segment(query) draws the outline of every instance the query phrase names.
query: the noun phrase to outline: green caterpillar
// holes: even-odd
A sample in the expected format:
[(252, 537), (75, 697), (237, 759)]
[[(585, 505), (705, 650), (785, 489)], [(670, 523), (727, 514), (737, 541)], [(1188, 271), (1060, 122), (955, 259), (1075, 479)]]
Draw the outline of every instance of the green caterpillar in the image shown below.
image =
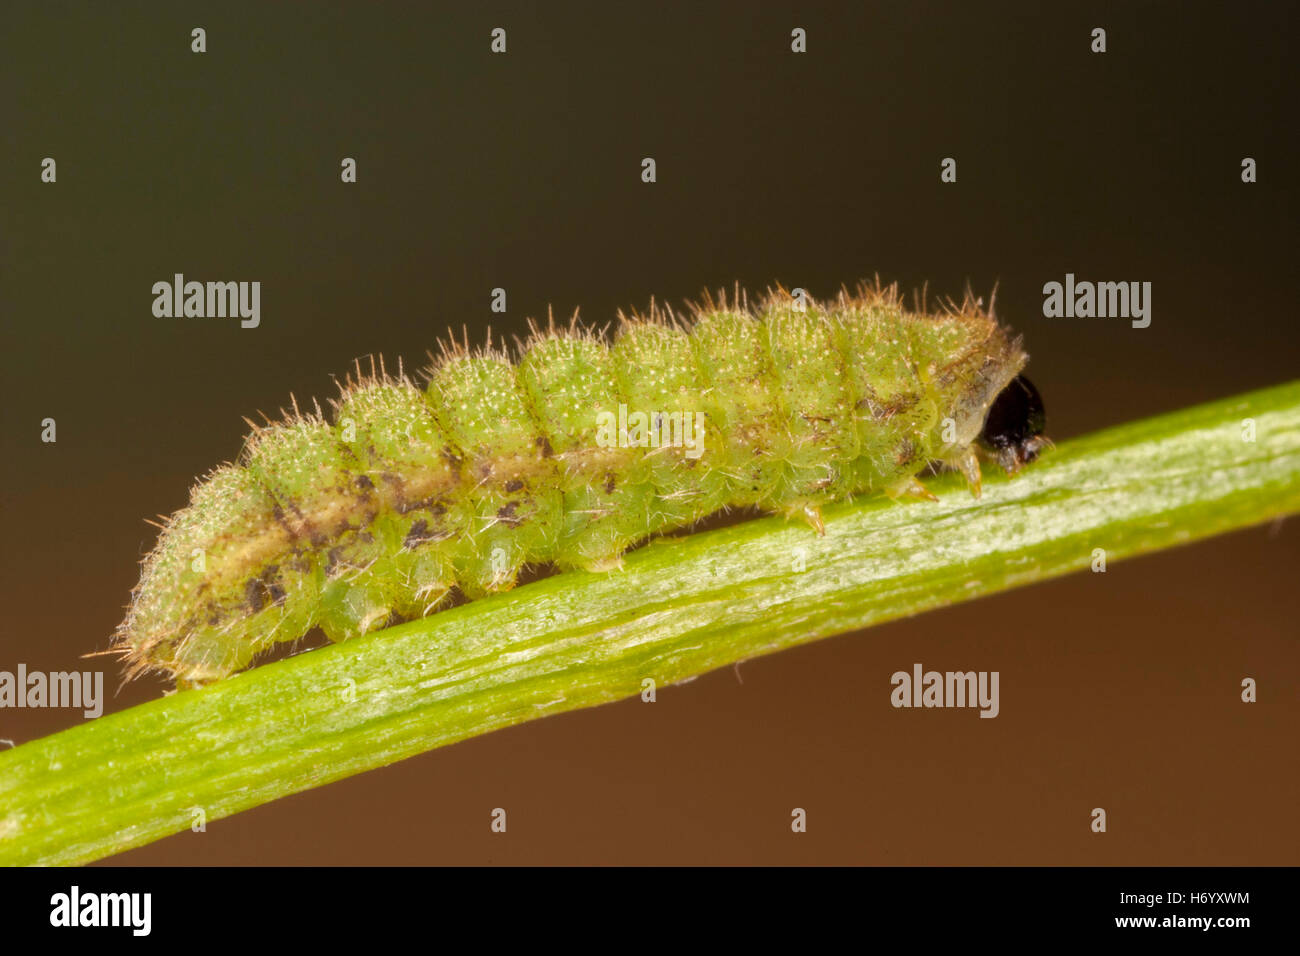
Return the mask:
[(470, 599), (510, 589), (525, 563), (600, 570), (618, 567), (622, 552), (647, 537), (740, 505), (802, 518), (821, 532), (821, 504), (867, 492), (930, 498), (916, 476), (931, 461), (959, 468), (979, 495), (979, 450), (1013, 473), (1044, 448), (1042, 405), (1021, 371), (1028, 356), (993, 316), (971, 301), (932, 315), (906, 311), (893, 287), (874, 285), (825, 306), (777, 290), (753, 310), (744, 296), (707, 298), (686, 320), (652, 306), (649, 316), (624, 317), (611, 344), (577, 326), (536, 328), (515, 362), (502, 350), (446, 345), (423, 390), (404, 374), (358, 373), (344, 385), (330, 417), (293, 411), (283, 422), (253, 429), (238, 463), (219, 466), (192, 489), (190, 505), (166, 521), (114, 641), (132, 676), (151, 669), (171, 675), (180, 687), (201, 685), (237, 672), (276, 642), (298, 639), (317, 625), (335, 642), (435, 611), (455, 587)]

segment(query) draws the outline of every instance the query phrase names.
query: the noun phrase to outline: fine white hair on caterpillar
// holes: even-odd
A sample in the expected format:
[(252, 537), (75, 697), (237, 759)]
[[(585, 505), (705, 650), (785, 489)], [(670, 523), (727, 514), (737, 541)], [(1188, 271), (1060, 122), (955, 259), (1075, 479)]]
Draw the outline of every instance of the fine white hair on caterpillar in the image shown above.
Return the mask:
[(512, 588), (525, 563), (594, 570), (617, 568), (625, 551), (646, 538), (739, 505), (794, 517), (822, 532), (821, 506), (855, 495), (932, 498), (916, 476), (932, 462), (959, 469), (978, 496), (982, 456), (1013, 474), (1047, 447), (1041, 398), (1021, 372), (1028, 359), (1018, 340), (972, 297), (934, 312), (906, 309), (895, 288), (875, 282), (822, 303), (777, 288), (752, 307), (745, 293), (706, 295), (682, 314), (653, 304), (646, 314), (620, 315), (612, 335), (550, 321), (512, 349), (447, 339), (422, 380), (374, 362), (348, 376), (326, 414), (317, 403), (253, 428), (236, 463), (218, 466), (192, 488), (189, 505), (164, 522), (111, 650), (124, 658), (129, 676), (156, 670), (189, 688), (239, 672), (276, 642), (296, 640), (318, 625), (335, 642), (437, 611), (455, 589), (470, 599)]

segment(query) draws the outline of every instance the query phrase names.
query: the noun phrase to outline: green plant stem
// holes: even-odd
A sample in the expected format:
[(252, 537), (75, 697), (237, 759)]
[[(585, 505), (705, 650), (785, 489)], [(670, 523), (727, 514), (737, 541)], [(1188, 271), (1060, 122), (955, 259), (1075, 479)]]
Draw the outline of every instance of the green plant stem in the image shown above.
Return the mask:
[[(653, 543), (629, 555), (622, 572), (563, 574), (344, 644), (323, 648), (246, 672), (212, 686), (159, 699), (0, 753), (0, 864), (88, 862), (190, 827), (196, 806), (211, 820), (501, 727), (638, 694), (647, 678), (662, 686), (742, 660), (865, 626), (1091, 567), (1098, 547), (1111, 562), (1300, 511), (1300, 381), (1123, 426), (1061, 445), (1013, 481), (991, 476), (976, 501), (953, 474), (927, 482), (941, 501), (900, 504), (876, 497), (827, 510), (824, 538), (805, 526), (769, 518)], [(1254, 420), (1255, 441), (1246, 441), (1244, 419)]]

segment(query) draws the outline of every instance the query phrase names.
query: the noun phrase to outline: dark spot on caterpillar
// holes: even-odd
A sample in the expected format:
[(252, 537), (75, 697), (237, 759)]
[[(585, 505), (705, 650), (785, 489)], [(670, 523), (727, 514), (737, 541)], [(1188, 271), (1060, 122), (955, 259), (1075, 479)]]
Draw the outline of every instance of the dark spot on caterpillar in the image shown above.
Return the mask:
[(332, 547), (327, 554), (326, 571), (327, 574), (332, 574), (340, 560), (341, 547)]
[(607, 473), (604, 485), (604, 490), (606, 494), (613, 494), (616, 487), (615, 475), (611, 472)]
[(553, 449), (548, 440), (545, 436), (540, 436), (536, 439), (535, 443), (540, 449), (543, 458), (549, 458), (553, 457), (554, 453)]
[(400, 515), (419, 510), (429, 510), (435, 515), (445, 514), (445, 508), (441, 501), (433, 496), (429, 496), (422, 499), (412, 500), (402, 499), (395, 505), (395, 509)]
[[(301, 528), (303, 523), (301, 513), (295, 507), (293, 510), (299, 519), (299, 526), (297, 527), (289, 521), (284, 509), (278, 502), (273, 504), (272, 511), (273, 518), (287, 534), (290, 541), (296, 544), (303, 536)], [(320, 547), (315, 530), (309, 528), (311, 542), (314, 547)]]
[(285, 599), (286, 595), (277, 578), (279, 569), (277, 565), (271, 565), (264, 570), (260, 576), (248, 580), (245, 585), (245, 601), (252, 613), (256, 614), (269, 605), (281, 603)]
[(285, 600), (287, 595), (278, 577), (279, 566), (271, 565), (262, 576), (266, 583), (266, 588), (273, 604), (278, 605), (282, 604)]
[(517, 479), (512, 479), (506, 483), (505, 488), (506, 492), (515, 492), (521, 490), (524, 486), (523, 480)]
[(521, 519), (516, 516), (517, 503), (512, 502), (498, 509), (497, 518), (509, 527), (516, 527), (521, 523)]
[(435, 540), (438, 536), (429, 532), (427, 520), (421, 519), (413, 523), (404, 539), (403, 546), (405, 550), (413, 550), (420, 545), (429, 541)]
[[(362, 515), (360, 521), (353, 527), (360, 529), (369, 527), (379, 516), (380, 510), (377, 504), (372, 504)], [(369, 541), (370, 537), (367, 531), (366, 536)]]
[(329, 542), (330, 534), (328, 529), (320, 527), (308, 520), (296, 503), (291, 500), (286, 503), (296, 521), (296, 526), (289, 522), (284, 510), (280, 508), (278, 504), (273, 508), (273, 514), (276, 519), (289, 534), (291, 540), (295, 541), (305, 536), (313, 548), (319, 549)]
[(918, 399), (916, 395), (907, 395), (897, 397), (891, 401), (882, 403), (870, 398), (861, 399), (856, 404), (856, 408), (866, 408), (874, 421), (883, 423), (888, 421), (901, 412), (909, 410), (917, 403)]
[(896, 455), (896, 462), (900, 465), (905, 465), (912, 461), (916, 455), (916, 449), (914, 444), (910, 438), (905, 438), (899, 443)]
[(354, 451), (348, 444), (340, 442), (336, 446), (337, 450), (343, 458), (347, 459), (354, 465), (359, 464), (358, 460)]
[(394, 507), (399, 514), (405, 514), (416, 511), (426, 511), (435, 517), (443, 516), (447, 510), (442, 500), (433, 496), (417, 500), (401, 500)]
[(356, 477), (355, 482), (356, 486), (364, 491), (371, 492), (375, 491), (375, 486), (369, 477), (365, 475), (360, 475)]
[(494, 463), (489, 460), (484, 460), (479, 463), (477, 470), (482, 479), (486, 479), (492, 476), (494, 469)]

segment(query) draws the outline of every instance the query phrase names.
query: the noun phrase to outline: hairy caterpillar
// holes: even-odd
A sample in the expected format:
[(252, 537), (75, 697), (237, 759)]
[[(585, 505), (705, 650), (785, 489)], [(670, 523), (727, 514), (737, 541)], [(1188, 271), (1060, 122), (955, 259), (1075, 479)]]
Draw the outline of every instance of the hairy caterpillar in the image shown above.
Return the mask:
[[(777, 291), (753, 309), (744, 295), (705, 299), (688, 319), (652, 306), (648, 316), (622, 316), (612, 344), (578, 326), (536, 328), (515, 361), (503, 350), (445, 343), (421, 390), (406, 374), (356, 373), (343, 386), (329, 418), (295, 409), (280, 422), (254, 428), (237, 463), (219, 466), (191, 490), (191, 503), (164, 523), (113, 644), (133, 675), (150, 669), (166, 672), (182, 687), (212, 682), (241, 669), (275, 642), (297, 639), (317, 625), (336, 642), (435, 610), (455, 586), (470, 599), (512, 587), (523, 564), (548, 562), (563, 568), (616, 568), (625, 549), (653, 534), (686, 525), (727, 507), (744, 506), (800, 517), (821, 532), (820, 504), (861, 493), (932, 498), (916, 476), (931, 461), (960, 469), (978, 496), (981, 452), (1013, 474), (1046, 446), (1039, 395), (1020, 373), (1028, 358), (1016, 340), (971, 298), (934, 315), (905, 310), (894, 288), (875, 284), (824, 306)], [(703, 429), (693, 444), (679, 440), (696, 421)]]

